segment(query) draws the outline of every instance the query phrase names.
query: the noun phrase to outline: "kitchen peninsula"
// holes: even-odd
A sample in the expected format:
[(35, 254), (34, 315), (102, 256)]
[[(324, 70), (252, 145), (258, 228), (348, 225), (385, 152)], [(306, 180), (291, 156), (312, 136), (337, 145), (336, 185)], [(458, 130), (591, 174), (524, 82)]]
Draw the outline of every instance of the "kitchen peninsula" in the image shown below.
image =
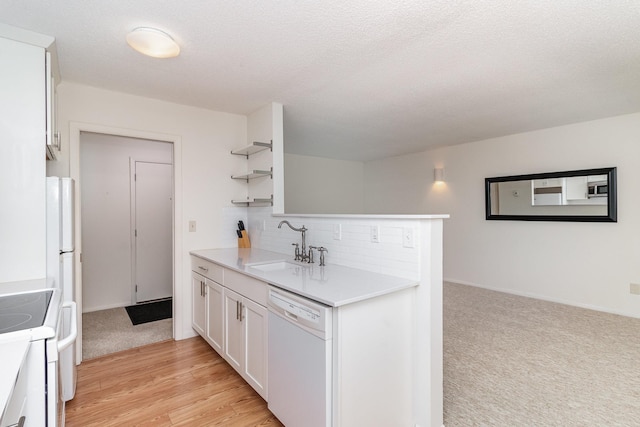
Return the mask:
[[(326, 391), (326, 399), (302, 398), (303, 390), (289, 391), (290, 407), (304, 406), (305, 402), (320, 400), (320, 408), (308, 408), (306, 412), (325, 411), (327, 417), (317, 425), (339, 426), (360, 425), (442, 426), (442, 221), (447, 215), (304, 215), (273, 215), (270, 209), (250, 210), (248, 229), (252, 234), (253, 248), (206, 249), (191, 252), (194, 329), (218, 351), (269, 404), (270, 409), (288, 426), (285, 413), (282, 417), (272, 406), (272, 401), (288, 391), (277, 387), (279, 347), (287, 343), (289, 338), (279, 341), (274, 338), (289, 321), (303, 324), (298, 329), (322, 337), (320, 351), (328, 354), (317, 383), (306, 386)], [(284, 216), (297, 226), (304, 224), (308, 229), (308, 243), (329, 248), (326, 267), (294, 261), (292, 246), (300, 238), (290, 230), (278, 230), (277, 223)], [(370, 240), (371, 226), (380, 234), (377, 243)], [(343, 238), (337, 241), (335, 230), (340, 230)], [(278, 304), (286, 308), (277, 316)]]

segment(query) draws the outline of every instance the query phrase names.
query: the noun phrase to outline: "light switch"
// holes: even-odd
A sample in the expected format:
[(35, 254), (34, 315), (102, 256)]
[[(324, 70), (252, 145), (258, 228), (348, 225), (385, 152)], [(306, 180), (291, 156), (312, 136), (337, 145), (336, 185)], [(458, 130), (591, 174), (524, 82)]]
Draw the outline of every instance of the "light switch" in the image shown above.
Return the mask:
[(196, 221), (194, 220), (190, 220), (189, 223), (189, 232), (195, 232), (196, 230)]
[(333, 239), (336, 240), (341, 240), (341, 224), (334, 224), (333, 229)]

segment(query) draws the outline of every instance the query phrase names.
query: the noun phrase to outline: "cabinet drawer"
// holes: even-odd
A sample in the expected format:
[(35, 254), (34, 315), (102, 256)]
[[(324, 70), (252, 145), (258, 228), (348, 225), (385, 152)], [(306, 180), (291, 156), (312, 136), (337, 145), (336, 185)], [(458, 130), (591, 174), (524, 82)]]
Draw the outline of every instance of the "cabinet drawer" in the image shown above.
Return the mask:
[(224, 283), (223, 282), (223, 267), (195, 256), (192, 256), (191, 259), (192, 266), (192, 270), (220, 284)]
[(267, 284), (264, 282), (245, 275), (232, 270), (227, 270), (225, 273), (225, 279), (224, 286), (245, 297), (250, 299), (263, 306), (267, 306)]

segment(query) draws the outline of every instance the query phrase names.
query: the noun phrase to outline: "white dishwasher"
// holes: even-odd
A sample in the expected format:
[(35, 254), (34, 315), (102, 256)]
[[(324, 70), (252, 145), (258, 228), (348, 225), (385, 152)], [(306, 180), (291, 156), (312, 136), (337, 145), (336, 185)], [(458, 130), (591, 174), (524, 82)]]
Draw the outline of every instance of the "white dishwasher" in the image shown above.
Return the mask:
[(287, 427), (323, 427), (331, 425), (332, 361), (332, 311), (330, 307), (289, 292), (270, 286), (268, 302), (269, 315), (268, 328), (268, 409)]

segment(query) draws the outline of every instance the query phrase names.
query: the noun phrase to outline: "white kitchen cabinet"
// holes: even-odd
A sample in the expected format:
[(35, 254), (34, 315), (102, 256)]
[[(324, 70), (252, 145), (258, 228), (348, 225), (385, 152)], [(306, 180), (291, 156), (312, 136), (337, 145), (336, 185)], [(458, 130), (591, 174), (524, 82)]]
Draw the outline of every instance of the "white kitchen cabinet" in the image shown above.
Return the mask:
[(224, 326), (225, 334), (224, 356), (228, 363), (232, 365), (237, 371), (241, 370), (243, 355), (243, 326), (241, 317), (242, 313), (241, 307), (242, 301), (242, 297), (238, 294), (225, 288), (224, 296), (225, 318), (225, 324)]
[(193, 327), (265, 400), (267, 397), (267, 315), (266, 302), (267, 284), (196, 257), (192, 257), (193, 307)]
[(192, 326), (200, 335), (204, 337), (205, 333), (206, 317), (206, 313), (205, 309), (206, 305), (206, 299), (205, 295), (206, 291), (206, 278), (195, 272), (192, 272)]
[(45, 149), (46, 112), (45, 105), (45, 49), (30, 43), (19, 42), (19, 37), (3, 38), (5, 29), (0, 27), (0, 67), (1, 71), (0, 86), (0, 112), (2, 131), (2, 140), (0, 144), (0, 192), (3, 200), (0, 215), (0, 282), (28, 280), (46, 276), (45, 181), (46, 172)]
[(56, 160), (57, 154), (60, 150), (60, 134), (57, 127), (57, 82), (53, 70), (54, 66), (50, 52), (46, 52), (45, 61), (46, 104), (46, 156), (47, 160)]
[(223, 350), (224, 330), (224, 306), (223, 287), (219, 284), (206, 278), (206, 333), (205, 338), (214, 349), (221, 355)]
[(566, 201), (579, 200), (586, 200), (588, 197), (588, 187), (587, 176), (578, 176), (574, 177), (566, 177)]
[(544, 179), (538, 179), (533, 181), (533, 188), (538, 188), (557, 187), (561, 187), (563, 186), (564, 178), (546, 178)]
[(224, 357), (261, 396), (266, 399), (267, 395), (266, 383), (267, 341), (267, 309), (247, 298), (225, 287), (224, 291), (225, 319), (225, 336)]
[(244, 357), (242, 369), (242, 376), (266, 401), (267, 397), (267, 356), (268, 322), (268, 312), (266, 308), (246, 298), (243, 301), (244, 316), (243, 323), (243, 339), (244, 349), (243, 353)]
[(606, 182), (608, 179), (608, 175), (604, 174), (602, 175), (591, 175), (587, 177), (587, 180), (589, 183), (594, 182)]

